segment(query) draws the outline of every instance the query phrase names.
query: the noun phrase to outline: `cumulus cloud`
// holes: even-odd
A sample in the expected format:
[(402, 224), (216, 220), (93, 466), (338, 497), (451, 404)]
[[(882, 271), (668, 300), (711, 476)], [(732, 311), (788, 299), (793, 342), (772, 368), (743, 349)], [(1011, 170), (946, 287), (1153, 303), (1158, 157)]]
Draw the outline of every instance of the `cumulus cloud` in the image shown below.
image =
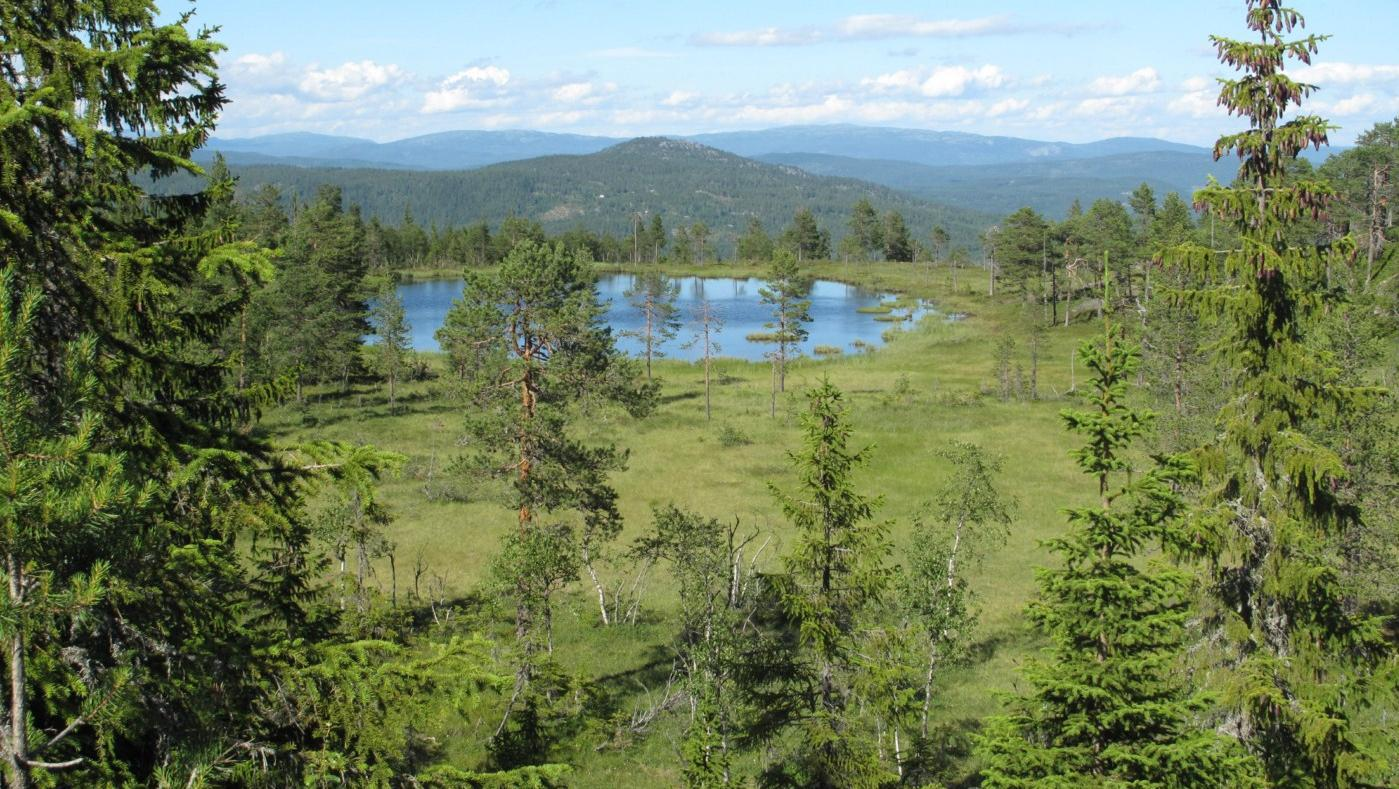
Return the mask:
[(585, 99), (591, 95), (594, 89), (591, 83), (585, 82), (577, 82), (563, 85), (555, 89), (552, 94), (554, 100), (562, 102), (576, 102)]
[(1124, 76), (1117, 76), (1107, 75), (1096, 78), (1090, 85), (1090, 90), (1100, 96), (1121, 96), (1153, 92), (1160, 87), (1161, 82), (1157, 70), (1151, 67), (1144, 67)]
[(503, 100), (498, 91), (510, 82), (510, 72), (502, 67), (492, 66), (474, 66), (455, 73), (443, 80), (436, 89), (425, 94), (421, 112), (431, 114), (467, 109), (499, 106)]
[(1342, 62), (1323, 62), (1304, 66), (1294, 71), (1292, 76), (1299, 81), (1316, 84), (1320, 86), (1350, 84), (1387, 82), (1399, 80), (1399, 65), (1379, 65), (1357, 64)]
[(961, 96), (971, 89), (993, 89), (1003, 87), (1009, 80), (997, 65), (987, 64), (974, 69), (963, 66), (948, 66), (935, 68), (930, 71), (918, 69), (904, 69), (861, 80), (861, 85), (877, 93), (898, 92), (916, 92), (931, 98)]
[(1000, 117), (1009, 114), (1022, 112), (1029, 107), (1029, 101), (1024, 99), (1008, 98), (997, 102), (991, 105), (985, 113), (987, 117)]
[(401, 82), (407, 75), (395, 64), (382, 65), (370, 60), (355, 62), (348, 62), (336, 67), (324, 69), (311, 68), (307, 70), (298, 83), (298, 87), (304, 94), (319, 101), (336, 102), (354, 101), (379, 88)]
[(269, 53), (249, 53), (238, 57), (233, 60), (228, 69), (234, 78), (264, 79), (269, 77), (280, 76), (286, 72), (288, 63), (286, 55), (280, 51)]
[(661, 104), (670, 107), (676, 107), (691, 103), (700, 98), (698, 94), (685, 91), (677, 90), (671, 92), (666, 98), (661, 101)]
[(1141, 100), (1136, 97), (1128, 96), (1109, 96), (1085, 99), (1080, 101), (1072, 108), (1071, 113), (1076, 116), (1096, 118), (1121, 117), (1136, 113), (1141, 109)]
[(1180, 86), (1183, 92), (1168, 102), (1167, 109), (1172, 115), (1185, 116), (1197, 119), (1227, 114), (1218, 104), (1218, 87), (1215, 81), (1203, 76), (1193, 76), (1183, 81)]
[(1331, 105), (1330, 111), (1338, 115), (1346, 116), (1362, 113), (1375, 109), (1378, 104), (1377, 97), (1371, 93), (1363, 93), (1340, 100)]
[(691, 43), (698, 46), (735, 47), (797, 46), (836, 42), (865, 41), (898, 38), (957, 38), (1034, 33), (1048, 33), (1071, 35), (1085, 29), (1075, 25), (1050, 25), (1018, 23), (1009, 14), (966, 19), (924, 19), (916, 16), (885, 14), (861, 14), (846, 17), (829, 26), (781, 27), (766, 27), (748, 30), (698, 33), (691, 37)]

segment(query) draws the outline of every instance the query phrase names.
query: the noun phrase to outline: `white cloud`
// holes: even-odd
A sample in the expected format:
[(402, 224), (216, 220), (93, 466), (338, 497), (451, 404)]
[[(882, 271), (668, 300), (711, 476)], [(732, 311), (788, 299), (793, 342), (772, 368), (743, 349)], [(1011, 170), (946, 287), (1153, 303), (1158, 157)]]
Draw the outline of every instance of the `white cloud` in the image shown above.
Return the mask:
[(1363, 93), (1337, 101), (1331, 105), (1330, 112), (1343, 116), (1359, 114), (1375, 109), (1379, 103), (1377, 97), (1371, 93)]
[(1399, 65), (1372, 65), (1341, 62), (1323, 62), (1301, 67), (1292, 72), (1291, 76), (1300, 81), (1321, 86), (1332, 85), (1383, 82), (1399, 80)]
[(1000, 117), (1007, 114), (1020, 112), (1029, 107), (1029, 101), (1024, 99), (1009, 98), (994, 103), (985, 113), (987, 117)]
[(496, 107), (505, 102), (499, 93), (510, 81), (511, 76), (508, 70), (495, 66), (473, 66), (458, 72), (444, 79), (436, 89), (425, 94), (421, 111), (426, 114), (449, 112), (464, 109)]
[(669, 96), (661, 101), (661, 104), (670, 107), (676, 107), (692, 103), (699, 98), (698, 94), (686, 91), (676, 90), (669, 94)]
[(1090, 90), (1094, 93), (1101, 96), (1120, 96), (1153, 92), (1160, 87), (1160, 79), (1156, 70), (1151, 67), (1144, 67), (1124, 76), (1100, 76), (1090, 84)]
[(823, 27), (766, 27), (747, 30), (697, 33), (689, 41), (698, 46), (736, 47), (797, 46), (834, 42), (865, 41), (898, 38), (954, 38), (1022, 34), (1035, 32), (1071, 35), (1082, 30), (1082, 26), (1056, 24), (1052, 25), (1017, 23), (1008, 14), (966, 19), (925, 19), (915, 16), (884, 14), (862, 14), (845, 17), (832, 25)]
[(370, 60), (347, 62), (337, 67), (326, 69), (309, 68), (299, 81), (298, 86), (302, 92), (317, 100), (331, 102), (354, 101), (379, 88), (400, 82), (406, 78), (406, 74), (395, 64), (382, 65)]
[(1009, 15), (1002, 15), (970, 19), (923, 20), (916, 17), (885, 14), (869, 14), (848, 17), (835, 25), (835, 31), (839, 38), (865, 40), (869, 39), (903, 37), (957, 37), (980, 36), (1011, 32), (1013, 28)]
[(586, 99), (592, 94), (594, 89), (591, 83), (585, 82), (563, 84), (552, 92), (554, 100), (562, 102), (577, 102)]
[(252, 79), (263, 79), (273, 76), (279, 76), (285, 73), (287, 66), (287, 58), (285, 54), (279, 51), (265, 54), (257, 53), (250, 53), (237, 57), (228, 68), (234, 77), (244, 77)]
[(992, 89), (1003, 87), (1009, 81), (998, 66), (987, 64), (974, 69), (961, 66), (947, 66), (934, 68), (931, 72), (914, 69), (905, 69), (862, 80), (861, 85), (877, 93), (898, 92), (917, 92), (927, 97), (934, 98), (962, 96), (971, 88)]
[(1072, 114), (1082, 117), (1102, 118), (1123, 117), (1137, 112), (1140, 108), (1141, 100), (1135, 97), (1125, 96), (1112, 96), (1086, 99), (1080, 101), (1072, 108)]
[(1194, 118), (1203, 118), (1218, 115), (1224, 115), (1225, 111), (1218, 105), (1218, 95), (1210, 90), (1198, 90), (1187, 92), (1173, 99), (1168, 103), (1167, 108), (1171, 113), (1188, 116)]
[(821, 32), (812, 28), (790, 29), (768, 27), (754, 30), (702, 33), (693, 37), (692, 43), (703, 46), (733, 47), (791, 46), (818, 43), (823, 37)]

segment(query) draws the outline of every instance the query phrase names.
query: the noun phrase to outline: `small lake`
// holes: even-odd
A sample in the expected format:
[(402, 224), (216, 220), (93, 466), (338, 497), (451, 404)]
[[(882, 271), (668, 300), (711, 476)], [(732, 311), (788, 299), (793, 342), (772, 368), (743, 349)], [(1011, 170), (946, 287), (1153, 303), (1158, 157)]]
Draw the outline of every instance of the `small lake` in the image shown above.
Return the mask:
[[(746, 336), (767, 331), (762, 324), (771, 320), (772, 308), (760, 302), (759, 290), (765, 283), (759, 278), (674, 278), (681, 288), (677, 302), (682, 325), (675, 338), (661, 346), (666, 358), (692, 361), (703, 357), (702, 347), (681, 347), (692, 339), (696, 330), (692, 315), (700, 300), (708, 299), (725, 324), (717, 337), (721, 356), (761, 361), (772, 346), (747, 341)], [(806, 324), (810, 336), (800, 349), (809, 356), (817, 345), (837, 346), (846, 354), (858, 352), (857, 341), (873, 346), (883, 345), (882, 334), (890, 328), (913, 324), (875, 320), (878, 315), (856, 311), (862, 307), (874, 307), (894, 296), (834, 281), (815, 280), (809, 292), (811, 323)], [(434, 337), (452, 303), (462, 293), (462, 279), (418, 281), (400, 284), (397, 289), (412, 329), (412, 346), (418, 351), (439, 351)], [(624, 294), (633, 285), (635, 276), (628, 274), (607, 274), (598, 278), (597, 289), (601, 301), (606, 305), (606, 320), (615, 334), (639, 328), (643, 322), (639, 312), (629, 304)], [(643, 349), (640, 340), (617, 335), (617, 345), (626, 352), (639, 355)], [(914, 321), (933, 310), (925, 303), (913, 311)], [(908, 310), (900, 310), (893, 314), (908, 315)]]

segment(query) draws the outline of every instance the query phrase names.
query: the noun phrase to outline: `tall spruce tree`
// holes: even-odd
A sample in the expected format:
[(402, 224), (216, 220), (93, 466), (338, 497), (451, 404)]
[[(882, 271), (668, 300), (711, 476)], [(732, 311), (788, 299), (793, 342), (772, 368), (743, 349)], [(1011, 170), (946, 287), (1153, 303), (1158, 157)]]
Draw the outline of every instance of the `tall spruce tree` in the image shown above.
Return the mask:
[(305, 644), (324, 636), (329, 625), (316, 603), (317, 559), (303, 511), (308, 474), (345, 469), (344, 449), (327, 445), (287, 452), (246, 428), (259, 403), (276, 393), (257, 387), (240, 393), (229, 357), (217, 351), (246, 302), (246, 288), (209, 299), (190, 299), (191, 290), (261, 268), (256, 251), (230, 240), (228, 223), (203, 217), (211, 196), (202, 192), (150, 198), (146, 178), (199, 173), (190, 156), (205, 141), (224, 102), (211, 30), (191, 32), (188, 12), (162, 22), (152, 3), (5, 4), (0, 12), (0, 309), (0, 417), (4, 492), (0, 494), (0, 538), (4, 543), (5, 712), (0, 749), (11, 787), (60, 783), (79, 787), (194, 782), (212, 760), (226, 773), (241, 765), (261, 774), (285, 770), (296, 784), (296, 750), (274, 765), (260, 757), (277, 752), (288, 734), (261, 716), (273, 688), (264, 682), (280, 662), (305, 658)]
[(1139, 349), (1125, 342), (1118, 331), (1109, 328), (1101, 344), (1083, 344), (1078, 357), (1093, 374), (1086, 397), (1090, 410), (1063, 412), (1067, 427), (1085, 437), (1087, 443), (1073, 453), (1079, 467), (1096, 481), (1097, 504), (1068, 509), (1071, 533), (1048, 543), (1063, 562), (1059, 568), (1038, 571), (1039, 595), (1028, 610), (1031, 620), (1052, 640), (1051, 662), (1029, 664), (1024, 673), (1033, 691), (1013, 702), (1009, 715), (992, 720), (979, 742), (985, 787), (1010, 787), (1096, 785), (1157, 786), (1246, 786), (1254, 780), (1248, 759), (1227, 740), (1196, 720), (1203, 705), (1189, 693), (1185, 679), (1173, 673), (1172, 663), (1184, 648), (1188, 579), (1183, 572), (1140, 562), (1148, 547), (1178, 543), (1181, 538), (1178, 522), (1184, 503), (1176, 488), (1194, 472), (1183, 457), (1160, 458), (1146, 470), (1136, 468), (1130, 448), (1150, 427), (1152, 413), (1132, 409), (1123, 401), (1139, 360)]
[(1285, 37), (1304, 24), (1301, 15), (1275, 0), (1248, 0), (1246, 22), (1254, 41), (1211, 37), (1223, 64), (1243, 71), (1239, 78), (1221, 83), (1220, 104), (1249, 121), (1249, 129), (1221, 137), (1214, 148), (1217, 157), (1233, 151), (1242, 159), (1237, 180), (1231, 187), (1213, 183), (1195, 194), (1195, 202), (1237, 232), (1237, 244), (1220, 253), (1196, 244), (1175, 248), (1168, 257), (1211, 286), (1180, 295), (1216, 326), (1217, 339), (1210, 347), (1227, 391), (1213, 439), (1200, 449), (1205, 482), (1202, 500), (1192, 516), (1189, 546), (1206, 564), (1213, 603), (1205, 613), (1218, 660), (1227, 671), (1223, 689), (1231, 729), (1265, 765), (1269, 779), (1278, 783), (1329, 787), (1362, 784), (1384, 769), (1378, 755), (1367, 751), (1354, 714), (1369, 698), (1373, 668), (1388, 652), (1376, 621), (1351, 609), (1337, 559), (1338, 545), (1357, 522), (1357, 511), (1340, 494), (1347, 473), (1341, 459), (1319, 437), (1317, 426), (1345, 414), (1366, 391), (1343, 384), (1331, 358), (1308, 332), (1333, 295), (1325, 283), (1327, 269), (1350, 266), (1355, 246), (1347, 240), (1326, 247), (1289, 238), (1294, 223), (1321, 215), (1334, 195), (1330, 187), (1310, 178), (1286, 179), (1286, 170), (1304, 148), (1327, 143), (1327, 122), (1296, 110), (1315, 87), (1294, 81), (1284, 71), (1289, 61), (1310, 62), (1324, 36)]
[(771, 487), (787, 517), (798, 530), (796, 546), (784, 562), (785, 573), (776, 579), (782, 605), (805, 650), (811, 676), (798, 749), (767, 776), (773, 784), (849, 789), (880, 786), (891, 777), (879, 762), (873, 745), (848, 703), (857, 663), (858, 624), (887, 588), (891, 571), (886, 565), (888, 524), (873, 520), (881, 500), (858, 492), (852, 474), (867, 463), (869, 448), (851, 449), (849, 418), (842, 393), (827, 380), (808, 394), (808, 408), (800, 417), (805, 446), (790, 455), (800, 477), (796, 491), (789, 493)]

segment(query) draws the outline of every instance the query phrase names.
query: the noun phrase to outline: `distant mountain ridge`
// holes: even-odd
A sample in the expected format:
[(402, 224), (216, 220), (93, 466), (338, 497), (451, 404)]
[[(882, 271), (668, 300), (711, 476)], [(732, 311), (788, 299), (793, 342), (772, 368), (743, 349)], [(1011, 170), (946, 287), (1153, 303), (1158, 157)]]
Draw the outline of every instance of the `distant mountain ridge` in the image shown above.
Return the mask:
[(904, 161), (865, 159), (808, 153), (774, 154), (756, 157), (761, 161), (797, 167), (814, 174), (861, 179), (893, 188), (933, 201), (1003, 215), (1026, 205), (1054, 219), (1062, 219), (1076, 198), (1085, 208), (1095, 199), (1121, 200), (1142, 182), (1151, 186), (1159, 198), (1172, 190), (1187, 198), (1211, 176), (1225, 183), (1233, 178), (1238, 164), (1230, 160), (1216, 162), (1209, 152), (1147, 151), (1075, 159), (935, 167)]
[[(1170, 151), (1205, 154), (1209, 149), (1151, 138), (1115, 138), (1079, 144), (955, 132), (849, 125), (811, 125), (671, 137), (688, 140), (745, 157), (793, 153), (809, 153), (869, 159), (902, 160), (930, 166), (970, 165), (1083, 158), (1148, 151)], [(473, 168), (501, 162), (563, 154), (591, 154), (625, 141), (621, 138), (517, 130), (444, 132), (382, 143), (360, 138), (300, 133), (236, 139), (212, 138), (204, 150), (327, 161), (370, 162), (377, 166), (444, 170)]]
[[(751, 217), (757, 217), (774, 236), (789, 223), (798, 209), (807, 207), (837, 240), (843, 235), (851, 207), (860, 198), (868, 198), (879, 212), (898, 210), (918, 238), (925, 238), (936, 223), (945, 226), (959, 245), (975, 247), (978, 232), (996, 219), (988, 214), (942, 205), (865, 181), (814, 175), (796, 167), (760, 162), (689, 141), (666, 138), (637, 138), (590, 154), (549, 156), (496, 164), (473, 170), (443, 171), (301, 167), (278, 164), (230, 164), (243, 194), (269, 183), (304, 202), (324, 183), (341, 187), (345, 203), (360, 205), (366, 215), (396, 224), (408, 208), (421, 225), (456, 226), (478, 221), (495, 224), (512, 215), (535, 219), (554, 232), (580, 227), (621, 236), (630, 232), (634, 216), (660, 214), (667, 228), (701, 222), (710, 227), (716, 247), (729, 255)], [(175, 181), (161, 188), (182, 192), (192, 184)]]

